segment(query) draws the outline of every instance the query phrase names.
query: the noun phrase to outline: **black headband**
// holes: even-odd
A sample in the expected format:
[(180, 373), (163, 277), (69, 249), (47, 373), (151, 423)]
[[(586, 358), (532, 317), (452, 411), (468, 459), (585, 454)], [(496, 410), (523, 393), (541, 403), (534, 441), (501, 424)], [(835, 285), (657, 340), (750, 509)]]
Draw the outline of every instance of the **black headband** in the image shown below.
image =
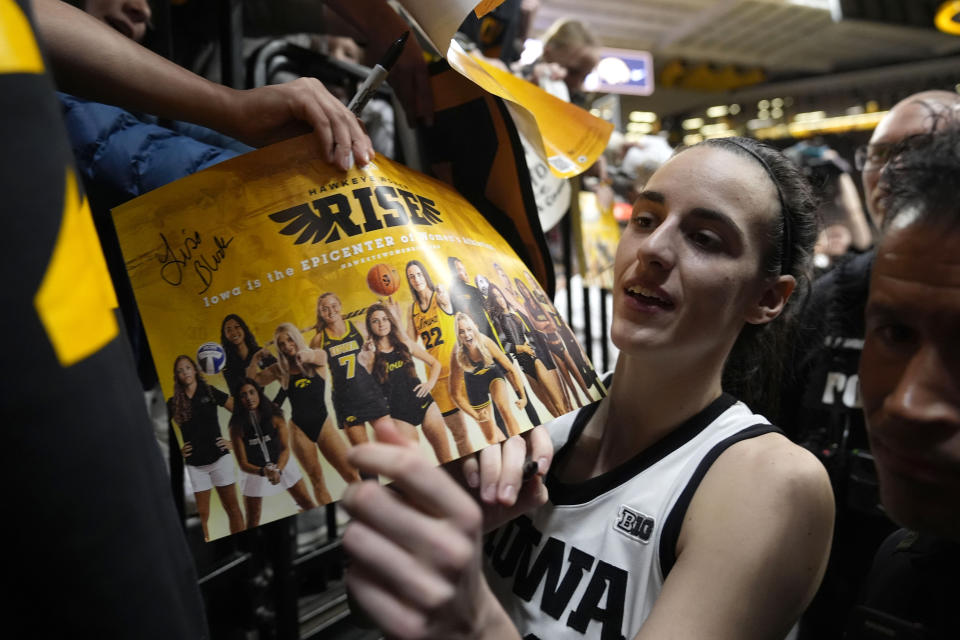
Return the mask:
[(792, 254), (791, 222), (790, 214), (781, 186), (772, 169), (761, 155), (738, 140), (731, 138), (724, 138), (724, 142), (732, 144), (746, 152), (755, 159), (764, 169), (776, 188), (781, 209), (781, 213), (783, 220), (782, 249), (781, 254), (780, 275), (784, 274), (785, 269), (791, 264)]

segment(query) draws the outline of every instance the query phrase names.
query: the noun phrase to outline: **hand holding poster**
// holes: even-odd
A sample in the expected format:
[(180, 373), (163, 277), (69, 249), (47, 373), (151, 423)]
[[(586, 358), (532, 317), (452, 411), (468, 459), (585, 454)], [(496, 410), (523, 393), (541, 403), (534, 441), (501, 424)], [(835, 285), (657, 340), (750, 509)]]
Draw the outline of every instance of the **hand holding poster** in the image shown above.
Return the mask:
[(572, 333), (521, 261), (470, 204), (444, 184), (378, 156), (369, 166), (344, 173), (324, 162), (313, 136), (304, 136), (241, 156), (151, 192), (115, 210), (115, 221), (129, 274), (198, 501), (208, 506), (204, 527), (208, 540), (339, 498), (346, 484), (359, 478), (345, 458), (348, 447), (369, 440), (378, 421), (391, 418), (431, 459), (442, 462), (464, 455), (601, 397), (601, 386)]

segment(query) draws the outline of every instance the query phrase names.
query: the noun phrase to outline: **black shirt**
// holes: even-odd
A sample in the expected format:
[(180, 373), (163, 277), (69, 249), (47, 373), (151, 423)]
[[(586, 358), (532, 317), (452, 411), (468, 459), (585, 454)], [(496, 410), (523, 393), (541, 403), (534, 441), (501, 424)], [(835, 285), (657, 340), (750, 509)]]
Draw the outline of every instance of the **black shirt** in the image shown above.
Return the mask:
[(456, 279), (451, 288), (451, 301), (455, 311), (463, 312), (473, 320), (481, 332), (492, 339), (497, 339), (486, 313), (481, 292), (475, 287)]
[[(6, 592), (4, 634), (9, 637), (206, 638), (208, 633), (194, 567), (172, 497), (167, 470), (148, 419), (130, 348), (117, 328), (111, 331), (109, 303), (94, 295), (99, 276), (107, 277), (88, 210), (77, 205), (78, 186), (68, 141), (52, 83), (36, 50), (27, 1), (6, 2), (0, 29), (0, 181), (4, 272), (4, 313), (0, 314), (0, 332), (6, 337), (5, 366), (0, 371), (0, 410), (8, 427), (4, 433), (7, 477), (20, 479), (21, 487), (6, 493), (8, 554), (5, 559)], [(61, 287), (49, 306), (37, 305), (38, 295), (59, 278)], [(64, 317), (96, 319), (95, 327), (80, 330), (81, 322), (64, 323), (48, 313), (52, 307)]]
[(211, 464), (227, 453), (216, 444), (216, 439), (222, 437), (217, 413), (219, 406), (224, 406), (230, 396), (222, 391), (207, 384), (198, 385), (191, 402), (191, 418), (179, 426), (185, 443), (190, 443), (192, 451), (186, 458), (186, 463), (195, 466), (199, 466)]
[[(914, 638), (926, 640), (954, 640), (960, 637), (960, 544), (946, 540), (901, 529), (890, 535), (877, 552), (874, 565), (868, 577), (861, 606), (851, 619), (847, 639), (852, 640), (879, 638)], [(896, 630), (900, 635), (895, 635), (890, 629)]]

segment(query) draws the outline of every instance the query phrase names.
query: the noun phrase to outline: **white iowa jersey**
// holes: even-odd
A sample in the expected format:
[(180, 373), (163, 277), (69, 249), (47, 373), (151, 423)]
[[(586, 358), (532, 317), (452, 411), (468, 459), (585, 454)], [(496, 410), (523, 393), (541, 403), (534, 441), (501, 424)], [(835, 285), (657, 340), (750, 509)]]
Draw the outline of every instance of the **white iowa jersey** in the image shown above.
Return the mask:
[[(692, 495), (712, 462), (734, 442), (778, 430), (733, 397), (725, 394), (638, 456), (603, 475), (575, 485), (564, 485), (548, 474), (549, 502), (529, 515), (518, 518), (488, 535), (484, 541), (485, 569), (489, 584), (526, 640), (592, 639), (633, 639), (651, 611), (674, 560), (677, 537)], [(559, 457), (575, 442), (596, 408), (597, 403), (548, 424)]]

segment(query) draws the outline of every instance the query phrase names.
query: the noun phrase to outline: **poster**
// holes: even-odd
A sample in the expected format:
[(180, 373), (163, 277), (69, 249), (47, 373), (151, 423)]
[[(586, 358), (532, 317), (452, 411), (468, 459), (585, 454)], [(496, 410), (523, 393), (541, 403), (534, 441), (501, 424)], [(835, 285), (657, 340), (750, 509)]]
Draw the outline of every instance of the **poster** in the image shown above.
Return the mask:
[(379, 156), (369, 166), (344, 173), (322, 161), (317, 140), (309, 134), (238, 157), (146, 194), (114, 210), (115, 225), (161, 383), (198, 502), (210, 505), (203, 526), (209, 540), (338, 499), (357, 473), (345, 460), (347, 448), (373, 437), (372, 424), (390, 415), (433, 461), (448, 461), (600, 398), (604, 390), (572, 334), (521, 260), (468, 202), (444, 184)]
[(504, 99), (520, 134), (528, 141), (539, 157), (546, 161), (553, 175), (559, 178), (570, 178), (580, 174), (594, 164), (605, 148), (613, 129), (613, 124), (594, 116), (577, 106), (557, 98), (538, 86), (490, 64), (481, 58), (467, 54), (456, 41), (452, 41), (447, 52), (447, 60), (452, 67), (489, 92)]
[(607, 289), (613, 289), (613, 270), (616, 251), (620, 238), (621, 230), (613, 211), (613, 206), (603, 206), (594, 192), (582, 191), (578, 194), (579, 212), (579, 239), (577, 243), (579, 258), (585, 283), (589, 286), (596, 286)]
[(523, 147), (525, 160), (529, 169), (530, 179), (541, 227), (544, 231), (548, 231), (555, 227), (570, 208), (572, 189), (568, 180), (556, 177), (552, 172), (548, 164), (542, 160), (534, 147), (521, 136), (520, 140)]
[(507, 101), (508, 108), (519, 131), (534, 152), (557, 178), (569, 178), (578, 175), (593, 165), (604, 150), (614, 124), (593, 116), (585, 110), (553, 96), (539, 87), (489, 63), (482, 58), (468, 54), (452, 37), (472, 9), (480, 16), (500, 3), (494, 1), (477, 3), (473, 0), (453, 0), (439, 4), (433, 0), (400, 0), (401, 12), (425, 41), (446, 58), (450, 66), (485, 90)]

